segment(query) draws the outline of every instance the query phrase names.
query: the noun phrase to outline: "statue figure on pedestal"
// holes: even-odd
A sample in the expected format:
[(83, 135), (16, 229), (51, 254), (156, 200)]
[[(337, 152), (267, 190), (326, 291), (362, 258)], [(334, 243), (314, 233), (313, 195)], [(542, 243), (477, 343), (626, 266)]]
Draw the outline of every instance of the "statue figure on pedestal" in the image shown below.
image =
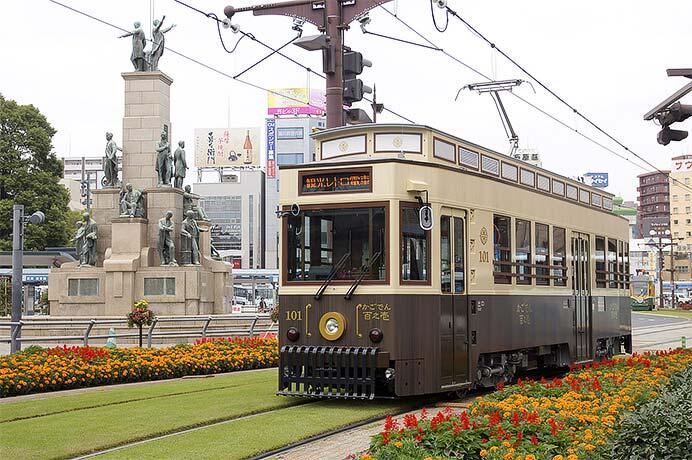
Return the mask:
[(137, 20), (134, 24), (134, 30), (118, 37), (119, 38), (124, 38), (132, 35), (132, 47), (131, 60), (135, 71), (144, 71), (148, 70), (148, 63), (146, 62), (144, 48), (145, 48), (146, 40), (145, 34), (141, 27), (141, 23)]
[(183, 209), (185, 214), (187, 215), (187, 211), (191, 210), (194, 211), (196, 219), (210, 220), (207, 215), (204, 209), (194, 204), (193, 197), (194, 196), (191, 190), (191, 185), (186, 185), (184, 189), (183, 200)]
[(177, 25), (174, 24), (167, 28), (162, 30), (163, 23), (165, 19), (165, 14), (161, 20), (156, 19), (153, 21), (152, 40), (152, 48), (149, 54), (149, 70), (153, 71), (158, 70), (158, 62), (164, 51), (165, 47), (165, 34)]
[(195, 215), (194, 211), (190, 210), (186, 214), (186, 219), (182, 222), (181, 231), (181, 256), (183, 264), (199, 265), (200, 261), (199, 240), (200, 232), (209, 230), (199, 228), (195, 220)]
[(96, 242), (98, 238), (98, 229), (94, 220), (90, 218), (89, 212), (83, 212), (83, 229), (82, 246), (80, 258), (80, 266), (96, 266)]
[(161, 263), (161, 265), (177, 266), (177, 263), (175, 259), (175, 249), (173, 239), (174, 222), (172, 221), (173, 211), (167, 211), (164, 218), (161, 218), (158, 223), (159, 234), (158, 237), (158, 247)]
[(83, 226), (84, 222), (79, 220), (76, 224), (77, 230), (74, 237), (70, 240), (75, 243), (75, 249), (77, 258), (81, 260), (81, 256), (84, 239), (84, 230)]
[(104, 187), (114, 187), (118, 186), (118, 170), (117, 151), (122, 151), (122, 150), (113, 139), (113, 134), (107, 131), (106, 135), (107, 143), (105, 149), (105, 156), (103, 160), (103, 168), (105, 176), (104, 181)]
[(174, 186), (177, 188), (182, 188), (183, 181), (186, 175), (186, 170), (189, 169), (186, 163), (185, 152), (185, 141), (179, 141), (178, 146), (174, 153), (175, 173), (174, 172), (175, 180)]
[(170, 149), (166, 132), (162, 130), (161, 139), (158, 143), (156, 150), (157, 152), (157, 156), (155, 169), (158, 174), (158, 186), (165, 185), (170, 185), (171, 172), (172, 161)]
[(120, 217), (144, 217), (143, 194), (141, 190), (133, 189), (132, 185), (128, 183), (125, 188), (125, 192), (122, 197), (120, 204)]

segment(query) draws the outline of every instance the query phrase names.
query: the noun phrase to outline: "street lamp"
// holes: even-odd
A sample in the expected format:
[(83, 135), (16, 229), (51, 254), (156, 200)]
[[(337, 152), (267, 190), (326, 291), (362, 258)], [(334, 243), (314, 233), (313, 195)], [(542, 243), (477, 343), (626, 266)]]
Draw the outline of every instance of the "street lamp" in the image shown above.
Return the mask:
[(12, 265), (13, 272), (12, 279), (12, 303), (11, 320), (12, 326), (11, 331), (11, 354), (21, 350), (21, 344), (19, 340), (21, 333), (21, 328), (19, 324), (22, 314), (22, 297), (23, 275), (23, 245), (24, 229), (26, 224), (42, 224), (45, 220), (44, 212), (38, 211), (29, 216), (24, 216), (24, 205), (18, 204), (13, 205), (13, 242)]

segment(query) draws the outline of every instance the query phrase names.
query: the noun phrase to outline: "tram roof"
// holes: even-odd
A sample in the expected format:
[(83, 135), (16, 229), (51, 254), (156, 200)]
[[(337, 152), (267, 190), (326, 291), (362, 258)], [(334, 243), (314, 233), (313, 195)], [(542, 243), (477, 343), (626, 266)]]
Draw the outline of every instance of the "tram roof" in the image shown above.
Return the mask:
[[(386, 154), (396, 154), (402, 151), (393, 147), (388, 149), (378, 150), (375, 134), (389, 136), (389, 143), (394, 135), (421, 134), (418, 154), (422, 154), (427, 149), (433, 153), (427, 156), (424, 161), (448, 166), (452, 163), (462, 171), (477, 172), (497, 179), (506, 180), (502, 165), (508, 164), (516, 167), (517, 177), (508, 181), (522, 183), (519, 171), (523, 170), (533, 172), (550, 180), (549, 188), (552, 193), (560, 194), (553, 190), (553, 179), (563, 182), (567, 190), (566, 184), (576, 187), (577, 197), (569, 197), (566, 190), (561, 194), (578, 202), (582, 202), (579, 190), (589, 191), (589, 205), (612, 212), (614, 195), (600, 188), (590, 186), (582, 182), (525, 162), (429, 126), (417, 124), (375, 123), (364, 124), (326, 129), (314, 132), (312, 136), (318, 143), (319, 162), (336, 163), (361, 159), (365, 156), (372, 160), (387, 158)], [(441, 155), (436, 155), (436, 141), (440, 141), (442, 145), (454, 144), (454, 160), (446, 159)], [(347, 141), (356, 138), (361, 133), (366, 136), (371, 133), (373, 137), (370, 149), (367, 140), (362, 143), (360, 150), (349, 148)], [(476, 154), (476, 166), (470, 165), (461, 159), (461, 148), (467, 153)], [(487, 158), (495, 160), (497, 169), (493, 174), (487, 171), (481, 163)], [(534, 177), (534, 187), (545, 192), (539, 185), (538, 177)], [(601, 197), (601, 204), (594, 203), (594, 194)], [(325, 155), (326, 146), (331, 148), (330, 156)], [(335, 147), (343, 151), (333, 155)], [(412, 155), (409, 159), (419, 158), (423, 160), (419, 155)], [(427, 147), (424, 146), (423, 140), (427, 140)], [(415, 153), (403, 151), (404, 154)], [(337, 144), (338, 139), (344, 141)]]

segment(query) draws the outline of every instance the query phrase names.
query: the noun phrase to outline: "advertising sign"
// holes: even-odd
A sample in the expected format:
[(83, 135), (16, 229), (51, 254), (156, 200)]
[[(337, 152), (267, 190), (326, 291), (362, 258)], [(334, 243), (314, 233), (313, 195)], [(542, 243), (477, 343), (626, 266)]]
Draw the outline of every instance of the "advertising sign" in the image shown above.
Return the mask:
[(588, 185), (595, 187), (604, 188), (608, 187), (609, 177), (607, 172), (589, 172), (584, 174), (584, 182)]
[(692, 158), (682, 158), (678, 157), (678, 158), (672, 158), (671, 172), (687, 172), (692, 171)]
[(260, 130), (258, 126), (248, 128), (195, 129), (195, 166), (199, 168), (235, 167), (251, 168), (260, 166), (260, 155), (259, 144)]
[(270, 118), (266, 120), (266, 175), (268, 179), (272, 179), (276, 177), (276, 123), (275, 119)]
[(323, 115), (326, 110), (326, 96), (324, 90), (303, 88), (279, 88), (267, 93), (268, 115), (297, 115), (301, 114), (312, 115)]

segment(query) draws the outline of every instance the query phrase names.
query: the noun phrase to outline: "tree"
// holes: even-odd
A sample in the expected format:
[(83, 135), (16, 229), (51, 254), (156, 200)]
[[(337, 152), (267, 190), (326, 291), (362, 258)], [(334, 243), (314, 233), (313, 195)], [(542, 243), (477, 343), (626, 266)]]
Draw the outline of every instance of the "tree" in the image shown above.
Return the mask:
[(73, 229), (69, 228), (68, 215), (69, 194), (66, 188), (59, 183), (63, 173), (63, 163), (52, 150), (51, 140), (56, 131), (34, 105), (19, 105), (14, 101), (6, 99), (0, 93), (0, 250), (10, 250), (12, 246), (12, 209), (14, 204), (24, 204), (26, 216), (39, 210), (45, 213), (47, 219), (43, 225), (27, 225), (25, 235), (25, 250), (42, 250), (50, 246), (65, 246)]

